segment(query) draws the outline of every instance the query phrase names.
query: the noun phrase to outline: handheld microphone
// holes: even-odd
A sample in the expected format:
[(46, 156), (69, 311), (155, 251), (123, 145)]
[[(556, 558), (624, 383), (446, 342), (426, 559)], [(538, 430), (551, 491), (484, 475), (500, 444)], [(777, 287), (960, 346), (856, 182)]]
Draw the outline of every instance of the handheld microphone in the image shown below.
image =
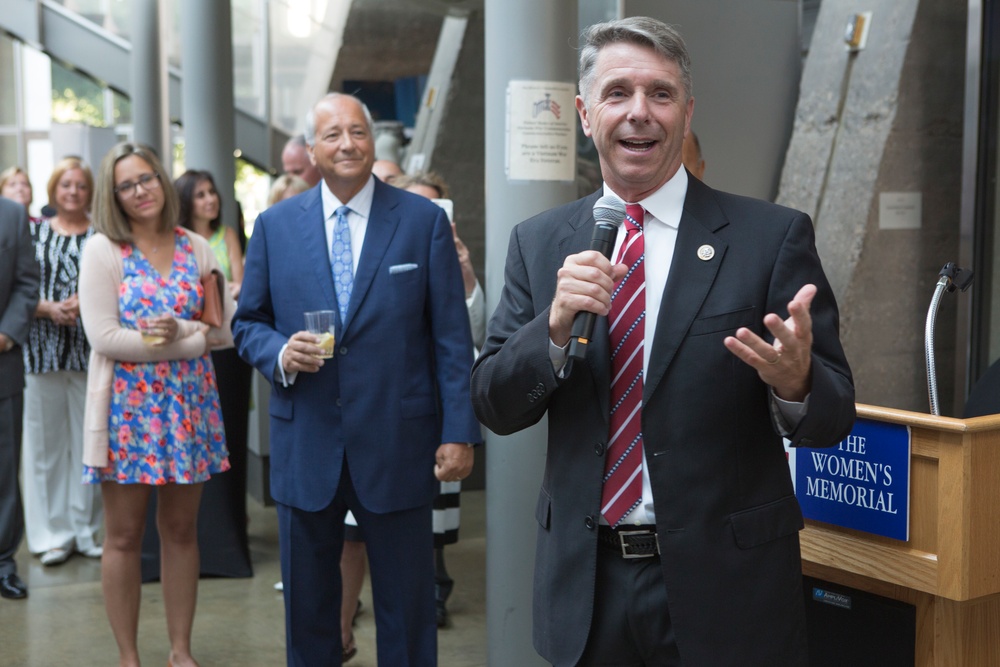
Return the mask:
[[(612, 195), (605, 195), (594, 204), (593, 211), (595, 223), (590, 249), (600, 252), (610, 260), (614, 247), (618, 230), (624, 220), (626, 213), (625, 202)], [(569, 371), (574, 360), (583, 359), (586, 354), (586, 349), (593, 332), (597, 315), (588, 311), (580, 311), (575, 316), (568, 351), (567, 371)]]

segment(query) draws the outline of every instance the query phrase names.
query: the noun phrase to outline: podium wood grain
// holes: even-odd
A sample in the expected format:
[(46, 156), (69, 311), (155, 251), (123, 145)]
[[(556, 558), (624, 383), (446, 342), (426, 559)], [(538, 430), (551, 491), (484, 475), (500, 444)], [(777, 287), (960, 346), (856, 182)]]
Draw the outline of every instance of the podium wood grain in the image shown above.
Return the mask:
[(858, 404), (858, 417), (911, 427), (910, 540), (905, 542), (810, 520), (801, 534), (803, 567), (805, 574), (916, 605), (917, 666), (1000, 666), (1000, 415), (959, 419)]

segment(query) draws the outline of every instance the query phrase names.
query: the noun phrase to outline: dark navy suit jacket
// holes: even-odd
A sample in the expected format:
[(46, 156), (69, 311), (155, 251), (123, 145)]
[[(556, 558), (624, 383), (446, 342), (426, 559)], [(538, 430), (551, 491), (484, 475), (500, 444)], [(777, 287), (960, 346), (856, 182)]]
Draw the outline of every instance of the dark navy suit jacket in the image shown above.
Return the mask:
[(373, 202), (346, 319), (338, 325), (335, 353), (317, 373), (299, 373), (290, 387), (273, 380), (280, 350), (292, 334), (304, 329), (304, 311), (337, 308), (323, 219), (320, 186), (273, 206), (258, 217), (248, 247), (243, 285), (232, 329), (240, 355), (273, 381), (270, 401), (271, 493), (278, 502), (310, 512), (326, 508), (336, 493), (345, 457), (360, 502), (370, 511), (384, 513), (430, 504), (438, 486), (433, 474), (436, 447), (445, 442), (479, 442), (482, 436), (470, 402), (469, 377), (473, 353), (460, 270), (449, 221), (440, 207), (428, 200), (376, 181)]
[[(780, 436), (771, 421), (768, 389), (755, 370), (727, 351), (722, 340), (744, 326), (766, 337), (763, 316), (771, 311), (787, 318), (787, 304), (806, 282), (819, 287), (813, 303), (812, 385), (807, 414), (789, 437), (794, 446), (831, 446), (847, 435), (855, 417), (853, 382), (839, 339), (837, 305), (816, 253), (812, 223), (805, 214), (768, 203), (719, 192), (690, 177), (670, 272), (664, 292), (643, 390), (643, 439), (655, 504), (656, 524), (670, 615), (682, 661), (687, 665), (804, 666), (806, 650), (798, 533), (804, 522), (793, 489)], [(511, 235), (503, 292), (473, 374), (473, 401), (484, 424), (498, 433), (517, 431), (549, 415), (547, 461), (536, 513), (538, 529), (533, 615), (535, 648), (556, 666), (577, 664), (586, 644), (594, 607), (598, 550), (597, 531), (608, 429), (610, 375), (607, 318), (599, 318), (586, 357), (565, 380), (555, 376), (548, 353), (548, 317), (558, 271), (566, 256), (589, 248), (594, 222), (592, 210), (599, 193), (544, 213), (517, 226)], [(707, 245), (715, 251), (708, 260), (698, 251)]]

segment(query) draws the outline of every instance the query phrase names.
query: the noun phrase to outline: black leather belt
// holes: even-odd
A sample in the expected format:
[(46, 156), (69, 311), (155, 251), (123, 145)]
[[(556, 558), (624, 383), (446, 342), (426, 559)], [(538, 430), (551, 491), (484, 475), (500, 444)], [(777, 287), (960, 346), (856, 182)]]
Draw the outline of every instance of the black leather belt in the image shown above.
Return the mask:
[(618, 553), (623, 559), (651, 558), (659, 555), (660, 551), (654, 525), (626, 526), (615, 528), (603, 525), (599, 526), (598, 537), (599, 544)]

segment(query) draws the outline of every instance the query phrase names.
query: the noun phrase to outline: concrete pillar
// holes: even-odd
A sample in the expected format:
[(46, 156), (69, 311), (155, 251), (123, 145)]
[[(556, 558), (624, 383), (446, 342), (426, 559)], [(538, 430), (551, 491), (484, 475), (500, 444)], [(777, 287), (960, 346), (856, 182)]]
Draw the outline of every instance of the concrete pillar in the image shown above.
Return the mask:
[[(486, 292), (490, 311), (495, 307), (503, 287), (503, 270), (510, 232), (515, 224), (536, 213), (577, 198), (574, 183), (542, 182), (508, 183), (504, 169), (506, 91), (509, 80), (576, 81), (576, 52), (570, 46), (577, 43), (577, 0), (485, 0), (486, 234)], [(490, 665), (545, 665), (531, 645), (531, 597), (536, 533), (535, 506), (545, 460), (546, 423), (504, 438), (490, 433), (487, 438), (487, 611), (488, 657)]]
[(180, 0), (180, 29), (182, 56), (182, 114), (185, 140), (185, 163), (188, 168), (207, 170), (213, 175), (222, 201), (223, 223), (235, 227), (237, 222), (234, 191), (235, 173), (234, 151), (235, 147), (232, 46), (230, 1)]
[(168, 171), (171, 160), (169, 133), (169, 124), (166, 111), (166, 67), (161, 48), (161, 30), (159, 0), (134, 0), (131, 6), (131, 48), (132, 52), (130, 81), (133, 122), (133, 138), (137, 142), (149, 145), (158, 153)]

